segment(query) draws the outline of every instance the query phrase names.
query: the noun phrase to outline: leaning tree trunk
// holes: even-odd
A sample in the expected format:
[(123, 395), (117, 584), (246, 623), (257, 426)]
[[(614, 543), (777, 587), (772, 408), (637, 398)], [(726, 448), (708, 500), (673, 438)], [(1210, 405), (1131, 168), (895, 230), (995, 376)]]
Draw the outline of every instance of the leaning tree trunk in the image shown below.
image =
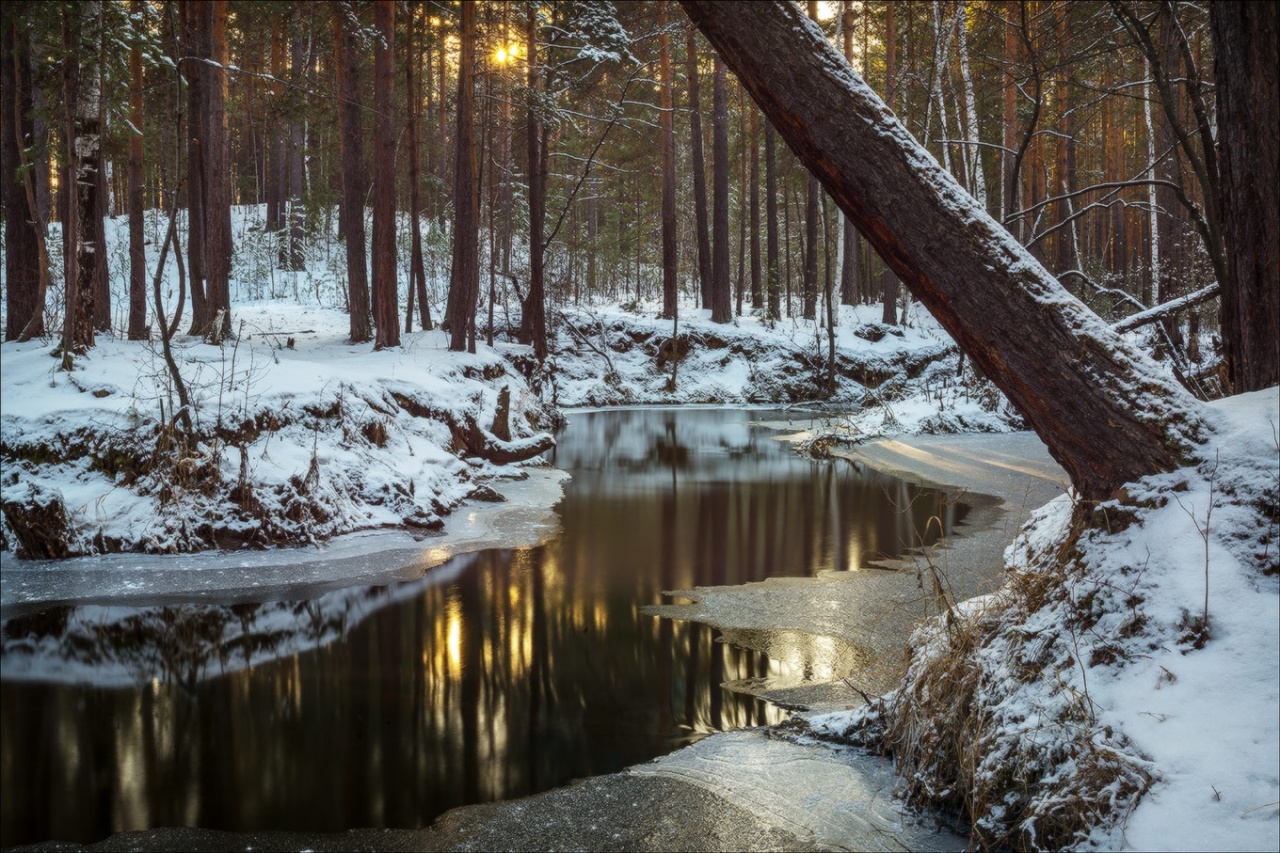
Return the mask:
[(1070, 294), (929, 155), (830, 45), (820, 30), (792, 3), (724, 3), (682, 0), (682, 5), (797, 154), (887, 263), (1027, 419), (1086, 500), (1112, 497), (1121, 486), (1150, 473), (1177, 468), (1205, 431), (1202, 406)]

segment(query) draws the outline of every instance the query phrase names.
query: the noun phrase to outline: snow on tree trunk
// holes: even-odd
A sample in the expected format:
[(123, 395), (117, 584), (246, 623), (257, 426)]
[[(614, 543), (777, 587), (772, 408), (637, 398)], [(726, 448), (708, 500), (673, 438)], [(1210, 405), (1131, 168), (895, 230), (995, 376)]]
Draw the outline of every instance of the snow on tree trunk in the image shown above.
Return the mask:
[(1201, 405), (1069, 293), (936, 162), (792, 3), (720, 4), (703, 0), (681, 0), (684, 8), (792, 148), (882, 257), (1028, 420), (1085, 499), (1107, 499), (1128, 481), (1178, 467), (1205, 430)]

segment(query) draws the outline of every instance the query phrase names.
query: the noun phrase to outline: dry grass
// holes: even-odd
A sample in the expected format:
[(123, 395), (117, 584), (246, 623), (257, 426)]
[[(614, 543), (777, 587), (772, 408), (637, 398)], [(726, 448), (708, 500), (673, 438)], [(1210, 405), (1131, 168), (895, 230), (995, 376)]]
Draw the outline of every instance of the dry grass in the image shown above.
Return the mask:
[(1118, 827), (1153, 780), (1146, 762), (1130, 748), (1122, 735), (1097, 721), (1087, 689), (1087, 667), (1081, 664), (1080, 632), (1087, 628), (1087, 616), (1071, 593), (1071, 573), (1079, 571), (1077, 541), (1094, 519), (1078, 508), (1070, 529), (1043, 553), (1031, 555), (1027, 570), (1011, 570), (1002, 591), (948, 610), (917, 634), (908, 673), (900, 689), (874, 702), (846, 736), (851, 740), (894, 756), (910, 802), (958, 815), (969, 823), (974, 844), (983, 848), (1048, 849), (1083, 846)]

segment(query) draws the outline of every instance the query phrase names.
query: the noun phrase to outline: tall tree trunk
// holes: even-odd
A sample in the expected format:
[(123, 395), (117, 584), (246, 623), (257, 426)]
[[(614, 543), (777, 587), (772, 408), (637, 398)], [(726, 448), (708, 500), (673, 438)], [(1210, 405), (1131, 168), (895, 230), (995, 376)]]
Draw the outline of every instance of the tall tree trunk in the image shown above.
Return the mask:
[(1280, 251), (1280, 84), (1277, 79), (1278, 11), (1273, 4), (1217, 3), (1210, 5), (1210, 18), (1215, 41), (1219, 153), (1220, 220), (1225, 238), (1227, 277), (1222, 283), (1221, 318), (1228, 381), (1235, 392), (1263, 389), (1280, 382), (1280, 270), (1277, 256)]
[(76, 54), (79, 67), (77, 86), (75, 140), (77, 152), (75, 175), (77, 227), (77, 239), (73, 245), (77, 256), (78, 294), (83, 310), (83, 321), (90, 328), (77, 330), (76, 344), (91, 348), (95, 343), (93, 331), (103, 329), (100, 306), (104, 279), (100, 266), (106, 258), (101, 224), (105, 214), (102, 149), (102, 99), (100, 65), (95, 62), (84, 62), (81, 58), (91, 50), (96, 55), (100, 40), (101, 6), (99, 0), (93, 0), (79, 5), (80, 49)]
[(395, 137), (393, 81), (395, 5), (391, 0), (374, 0), (375, 26), (378, 37), (375, 47), (374, 111), (375, 115), (374, 148), (374, 188), (372, 234), (372, 282), (374, 317), (376, 332), (375, 349), (399, 346), (400, 342), (398, 318), (397, 267), (395, 232), (395, 185), (394, 181)]
[(967, 29), (967, 0), (961, 0), (957, 10), (959, 21), (957, 31), (958, 42), (957, 46), (961, 67), (965, 97), (964, 119), (965, 123), (966, 148), (971, 148), (970, 154), (972, 166), (971, 172), (968, 176), (968, 184), (971, 194), (987, 209), (986, 181), (978, 126), (976, 101), (969, 60)]
[(771, 324), (780, 318), (779, 243), (778, 239), (777, 214), (776, 136), (772, 123), (765, 121), (766, 192), (766, 282), (768, 318)]
[[(287, 211), (287, 232), (282, 249), (281, 267), (288, 270), (301, 271), (305, 265), (302, 249), (304, 233), (304, 210), (303, 203), (305, 172), (304, 160), (306, 145), (304, 120), (294, 111), (288, 116), (288, 136), (285, 146), (287, 183), (286, 187)], [(290, 79), (296, 92), (303, 87), (307, 62), (306, 39), (301, 29), (301, 22), (296, 22), (290, 45)], [(374, 301), (376, 310), (378, 297), (375, 292)]]
[[(536, 99), (540, 85), (537, 53), (538, 7), (536, 3), (529, 6), (526, 29), (526, 60), (528, 64), (527, 86), (530, 96), (526, 119), (526, 138), (528, 166), (530, 273), (529, 291), (522, 312), (522, 324), (531, 337), (537, 360), (542, 363), (548, 355), (545, 315), (544, 243), (546, 137), (539, 115)], [(462, 110), (460, 106), (459, 113), (461, 125)]]
[[(91, 229), (91, 247), (92, 280), (94, 293), (93, 308), (93, 322), (96, 330), (106, 332), (111, 330), (111, 300), (110, 277), (106, 245), (106, 219), (112, 215), (109, 173), (112, 161), (104, 153), (102, 141), (107, 130), (106, 103), (102, 95), (105, 78), (105, 53), (106, 37), (103, 4), (93, 6), (95, 19), (91, 29), (96, 36), (91, 45), (86, 44), (97, 58), (97, 62), (87, 68), (82, 64), (82, 82), (87, 74), (97, 77), (93, 84), (97, 90), (97, 135), (94, 174), (94, 187), (90, 195), (89, 222)], [(88, 159), (82, 161), (82, 165), (87, 165)]]
[[(1070, 51), (1070, 32), (1067, 19), (1071, 6), (1065, 5), (1057, 10), (1056, 33), (1056, 48), (1059, 54), (1058, 68), (1056, 72), (1055, 99), (1059, 119), (1055, 155), (1053, 195), (1068, 195), (1074, 190), (1075, 152), (1075, 122), (1068, 84), (1068, 67), (1067, 56)], [(1058, 229), (1055, 236), (1054, 267), (1057, 273), (1081, 267), (1076, 254), (1075, 228), (1073, 224)], [(1061, 223), (1072, 214), (1070, 199), (1056, 203), (1056, 221)]]
[(732, 320), (731, 293), (730, 289), (728, 213), (729, 204), (728, 191), (727, 71), (723, 62), (717, 54), (714, 65), (713, 84), (713, 224), (711, 310), (711, 321), (718, 323), (726, 323)]
[(188, 88), (187, 134), (188, 263), (188, 281), (191, 298), (192, 319), (188, 334), (203, 335), (209, 323), (205, 286), (205, 183), (203, 149), (205, 103), (208, 73), (203, 59), (209, 55), (203, 37), (205, 33), (198, 20), (204, 4), (196, 0), (182, 0), (180, 4), (183, 24), (184, 56), (190, 58), (182, 65)]
[(211, 323), (220, 320), (219, 328), (210, 328), (208, 334), (214, 340), (220, 339), (231, 331), (229, 280), (232, 241), (230, 219), (231, 190), (229, 168), (230, 164), (225, 102), (227, 79), (226, 67), (228, 56), (226, 33), (228, 6), (227, 0), (212, 0), (205, 13), (211, 62), (206, 76), (205, 156), (206, 195), (205, 199), (206, 301)]
[(416, 14), (411, 6), (406, 30), (408, 42), (405, 60), (406, 94), (408, 101), (408, 129), (411, 233), (412, 237), (406, 320), (406, 333), (411, 331), (414, 297), (417, 296), (420, 325), (423, 330), (432, 330), (432, 323), (426, 290), (426, 281), (422, 246), (420, 186), (420, 157), (418, 136), (421, 95), (420, 77), (414, 70), (419, 58), (415, 55), (415, 40)]
[(462, 0), (460, 54), (458, 80), (454, 198), (455, 213), (453, 243), (454, 285), (457, 289), (450, 320), (451, 350), (462, 351), (468, 348), (468, 342), (474, 340), (471, 333), (478, 287), (478, 237), (477, 180), (473, 137), (474, 131), (474, 77), (475, 3), (471, 0)]
[(40, 215), (35, 184), (36, 168), (28, 160), (27, 150), (34, 144), (33, 93), (28, 36), (17, 24), (18, 13), (24, 6), (11, 3), (0, 6), (0, 145), (0, 182), (5, 214), (5, 288), (7, 303), (5, 340), (27, 339), (43, 333), (43, 319), (48, 273), (44, 220)]
[[(856, 227), (841, 211), (839, 217), (840, 230), (838, 238), (838, 266), (840, 301), (842, 305), (856, 305), (858, 301), (857, 288), (860, 275), (858, 260), (859, 256)], [(841, 30), (842, 52), (845, 60), (852, 68), (854, 30), (856, 18), (852, 8), (851, 0), (841, 0)]]
[(671, 319), (676, 316), (678, 262), (674, 125), (667, 0), (659, 0), (660, 54), (660, 128), (662, 152), (662, 220), (663, 309), (660, 318)]
[(446, 52), (448, 43), (442, 25), (439, 42), (437, 98), (437, 120), (439, 160), (437, 164), (438, 174), (438, 186), (443, 188), (437, 205), (437, 214), (442, 222), (448, 201), (449, 173), (447, 134), (447, 67)]
[(704, 0), (682, 0), (683, 6), (806, 165), (911, 289), (983, 371), (1002, 389), (1044, 441), (1086, 501), (1111, 498), (1127, 482), (1181, 465), (1205, 431), (1202, 406), (1073, 297), (924, 152), (886, 106), (836, 54), (819, 28), (790, 3), (752, 3), (729, 7)]
[[(896, 57), (896, 30), (895, 3), (891, 0), (886, 6), (886, 39), (885, 43), (886, 57), (885, 101), (891, 111), (893, 110), (897, 92)], [(881, 274), (882, 323), (896, 325), (898, 321), (897, 305), (899, 296), (899, 280), (890, 263)]]
[[(1009, 223), (1009, 217), (1019, 209), (1018, 188), (1019, 183), (1014, 165), (1017, 134), (1017, 104), (1018, 90), (1016, 70), (1016, 60), (1018, 52), (1018, 39), (1015, 18), (1017, 13), (1016, 0), (1005, 2), (1004, 49), (1004, 61), (1005, 71), (1004, 90), (1002, 173), (1002, 221)], [(1021, 231), (1022, 223), (1020, 219), (1009, 224), (1010, 230), (1021, 242), (1024, 238)]]
[(686, 35), (686, 71), (689, 101), (691, 146), (691, 164), (694, 183), (695, 233), (696, 238), (701, 302), (701, 307), (705, 309), (711, 308), (712, 278), (711, 246), (708, 228), (708, 209), (698, 77), (698, 58), (696, 52), (696, 32), (691, 28)]
[(285, 54), (282, 26), (284, 15), (275, 13), (271, 18), (270, 53), (271, 80), (270, 85), (271, 99), (267, 117), (268, 131), (266, 176), (266, 231), (277, 232), (282, 228), (283, 185), (285, 181), (283, 130), (281, 115), (281, 104), (284, 94), (282, 81), (286, 70)]
[[(136, 42), (130, 49), (130, 113), (128, 179), (129, 252), (130, 256), (130, 291), (128, 329), (128, 340), (142, 340), (147, 337), (146, 322), (146, 281), (145, 240), (143, 223), (144, 207), (143, 164), (143, 70), (140, 46)], [(130, 7), (131, 14), (140, 19), (146, 14), (144, 0), (131, 0)]]
[(355, 34), (359, 22), (351, 3), (343, 2), (334, 8), (336, 64), (340, 97), (339, 108), (340, 142), (343, 174), (341, 203), (339, 212), (346, 243), (346, 261), (348, 281), (349, 331), (351, 343), (363, 343), (372, 338), (365, 238), (363, 189), (366, 184), (363, 154), (362, 122), (363, 110), (359, 81), (359, 52)]
[(94, 73), (83, 73), (80, 60), (84, 48), (86, 23), (97, 17), (96, 2), (90, 2), (62, 9), (64, 140), (67, 148), (63, 215), (64, 243), (64, 325), (62, 343), (62, 367), (71, 370), (72, 354), (84, 354), (95, 343), (91, 195), (95, 191), (99, 144), (99, 77)]
[(760, 232), (761, 228), (759, 186), (760, 177), (759, 132), (760, 117), (758, 111), (751, 104), (751, 145), (749, 188), (750, 228), (751, 288), (752, 304), (753, 310), (760, 310), (764, 305)]

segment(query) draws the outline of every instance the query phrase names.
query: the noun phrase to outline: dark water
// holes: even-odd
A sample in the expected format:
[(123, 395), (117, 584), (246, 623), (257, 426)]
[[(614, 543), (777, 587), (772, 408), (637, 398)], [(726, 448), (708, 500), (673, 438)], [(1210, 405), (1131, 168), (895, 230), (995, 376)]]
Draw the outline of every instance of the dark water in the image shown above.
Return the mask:
[(897, 555), (936, 514), (950, 525), (965, 508), (944, 507), (939, 495), (841, 463), (809, 463), (747, 422), (761, 412), (639, 410), (575, 415), (552, 460), (573, 474), (560, 507), (564, 532), (542, 547), (487, 551), (455, 559), (412, 584), (337, 591), (308, 601), (141, 607), (58, 607), (5, 620), (0, 658), (0, 845), (55, 839), (90, 841), (121, 830), (180, 824), (230, 830), (335, 830), (363, 826), (419, 827), (454, 806), (523, 796), (656, 757), (714, 731), (778, 721), (784, 713), (752, 696), (724, 689), (721, 683), (776, 675), (783, 663), (724, 643), (706, 626), (654, 619), (640, 608), (661, 601), (660, 590), (859, 568), (869, 558)]

